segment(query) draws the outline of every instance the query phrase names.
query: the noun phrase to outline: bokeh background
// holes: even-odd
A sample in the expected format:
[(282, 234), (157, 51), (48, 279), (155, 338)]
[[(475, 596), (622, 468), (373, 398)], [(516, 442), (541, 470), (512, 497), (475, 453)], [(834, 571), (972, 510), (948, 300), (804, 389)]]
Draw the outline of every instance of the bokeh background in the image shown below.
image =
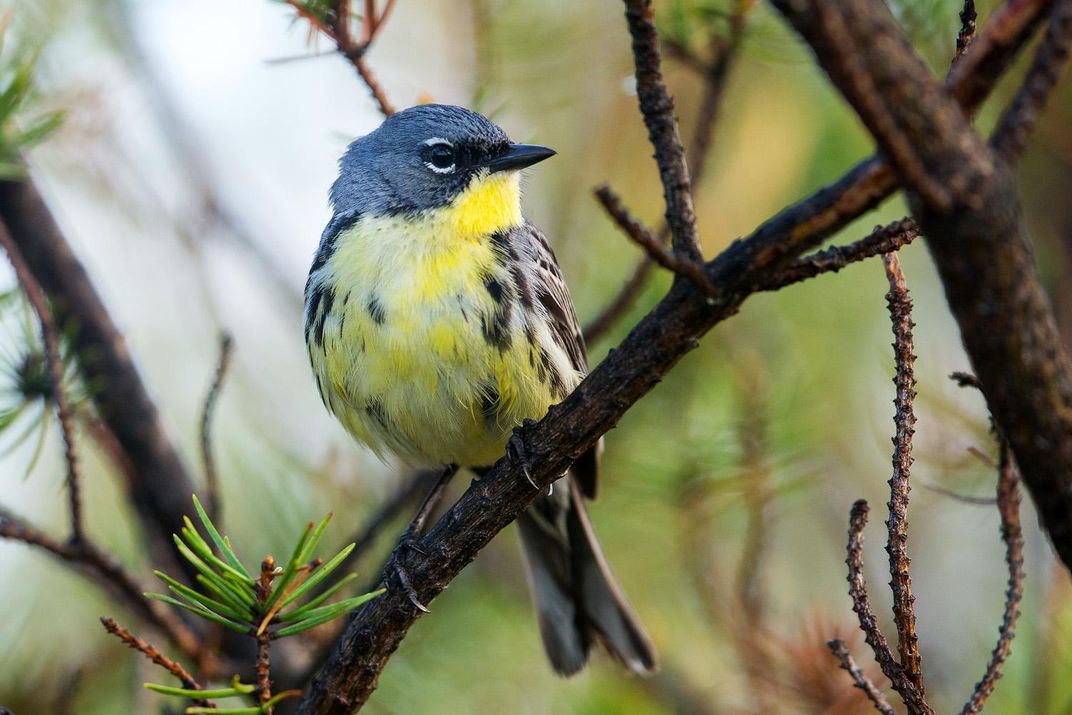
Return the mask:
[[(349, 65), (326, 50), (287, 6), (268, 0), (7, 0), (11, 42), (38, 49), (38, 106), (66, 111), (64, 126), (29, 155), (32, 173), (127, 338), (144, 376), (189, 464), (197, 465), (197, 421), (223, 329), (236, 337), (235, 365), (221, 400), (214, 431), (228, 532), (249, 560), (285, 550), (307, 520), (335, 511), (327, 545), (342, 545), (394, 490), (403, 471), (357, 447), (321, 407), (308, 367), (301, 332), (300, 291), (328, 212), (326, 193), (346, 143), (379, 124), (378, 110)], [(873, 598), (889, 627), (883, 523), (890, 464), (892, 354), (882, 264), (873, 260), (773, 294), (756, 295), (713, 333), (607, 436), (602, 497), (590, 510), (607, 555), (659, 647), (663, 672), (650, 682), (629, 678), (603, 655), (572, 681), (554, 678), (544, 661), (511, 527), (495, 541), (418, 622), (385, 672), (368, 713), (611, 713), (732, 712), (849, 713), (869, 711), (823, 646), (835, 634), (850, 640), (859, 662), (870, 663), (846, 596), (844, 546), (849, 506), (861, 496), (873, 504), (866, 555)], [(552, 145), (560, 156), (528, 172), (525, 212), (550, 235), (583, 322), (596, 315), (631, 272), (640, 252), (617, 233), (590, 196), (592, 186), (609, 181), (649, 225), (658, 225), (662, 193), (632, 89), (629, 43), (619, 2), (401, 0), (368, 58), (394, 104), (431, 100), (469, 105), (494, 117), (515, 139)], [(951, 384), (948, 373), (969, 368), (925, 248), (920, 242), (901, 251), (915, 310), (918, 396), (910, 549), (928, 692), (940, 712), (959, 708), (982, 671), (997, 634), (1006, 575), (995, 507), (967, 504), (929, 486), (980, 497), (993, 494), (994, 474), (968, 447), (994, 454), (982, 399)], [(829, 181), (873, 150), (867, 135), (775, 13), (762, 4), (751, 14), (696, 198), (704, 249), (710, 256), (784, 206)], [(99, 615), (132, 618), (78, 574), (21, 545), (0, 542), (0, 704), (24, 714), (156, 712), (161, 704), (139, 684), (163, 678), (99, 628)], [(989, 710), (996, 713), (1066, 713), (1072, 708), (1072, 594), (1026, 503), (1028, 588), (1018, 638)], [(1039, 264), (1066, 326), (1070, 326), (1072, 231), (1072, 85), (1066, 81), (1042, 120), (1020, 168), (1022, 193)], [(66, 528), (59, 433), (28, 414), (0, 435), (0, 504), (60, 534)], [(87, 527), (139, 574), (150, 576), (137, 525), (116, 478), (86, 439)], [(899, 0), (891, 3), (936, 73), (948, 66), (958, 25), (958, 0)], [(704, 50), (707, 31), (725, 32), (730, 0), (657, 2), (660, 24)], [(669, 59), (665, 67), (686, 137), (691, 133), (703, 79)], [(589, 347), (596, 363), (664, 291), (670, 279), (660, 273), (610, 334)], [(906, 212), (898, 198), (838, 236), (845, 243)], [(16, 356), (26, 331), (8, 315), (0, 333), (0, 353)], [(988, 127), (1016, 84), (1005, 81), (979, 119)], [(358, 566), (371, 577), (400, 522)]]

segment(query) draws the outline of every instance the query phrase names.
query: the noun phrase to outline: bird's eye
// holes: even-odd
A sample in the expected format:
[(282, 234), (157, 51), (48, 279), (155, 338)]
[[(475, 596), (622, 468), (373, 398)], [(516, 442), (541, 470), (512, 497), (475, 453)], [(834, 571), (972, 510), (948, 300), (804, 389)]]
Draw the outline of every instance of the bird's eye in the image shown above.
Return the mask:
[(436, 173), (450, 173), (454, 171), (455, 165), (455, 151), (453, 146), (445, 140), (439, 138), (427, 141), (423, 156), (426, 166)]

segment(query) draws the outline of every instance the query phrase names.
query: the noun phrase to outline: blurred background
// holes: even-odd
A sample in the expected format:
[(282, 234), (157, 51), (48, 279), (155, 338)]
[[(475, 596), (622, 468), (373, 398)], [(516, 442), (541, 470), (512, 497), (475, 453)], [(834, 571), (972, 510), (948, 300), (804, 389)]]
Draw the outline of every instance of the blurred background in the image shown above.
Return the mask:
[[(353, 69), (284, 4), (267, 0), (7, 0), (8, 42), (38, 52), (36, 104), (66, 112), (62, 127), (29, 154), (31, 172), (128, 340), (144, 378), (191, 467), (197, 467), (198, 415), (216, 363), (220, 331), (233, 333), (237, 347), (214, 427), (227, 531), (249, 561), (287, 549), (307, 520), (336, 512), (324, 548), (343, 545), (396, 489), (404, 470), (357, 447), (320, 404), (307, 362), (301, 329), (301, 289), (329, 211), (326, 195), (346, 143), (378, 126), (380, 114)], [(609, 559), (659, 648), (663, 671), (653, 680), (631, 679), (603, 655), (572, 681), (555, 678), (544, 660), (512, 529), (497, 538), (418, 622), (384, 673), (368, 713), (519, 713), (851, 713), (871, 711), (823, 645), (831, 636), (846, 638), (860, 663), (871, 663), (846, 595), (844, 548), (849, 506), (860, 497), (873, 504), (865, 559), (873, 600), (889, 632), (884, 520), (892, 434), (893, 362), (882, 263), (874, 259), (773, 294), (758, 294), (715, 330), (607, 435), (602, 497), (590, 510)], [(595, 318), (631, 273), (641, 253), (615, 230), (590, 195), (594, 185), (608, 181), (649, 226), (659, 224), (663, 195), (632, 89), (632, 59), (620, 3), (399, 0), (367, 60), (398, 107), (429, 100), (469, 105), (491, 116), (516, 140), (550, 145), (560, 154), (525, 177), (525, 211), (552, 240), (583, 323)], [(996, 509), (947, 495), (993, 496), (995, 473), (967, 448), (995, 454), (982, 399), (946, 378), (969, 367), (925, 249), (920, 241), (901, 253), (915, 305), (918, 401), (909, 544), (928, 693), (939, 712), (959, 708), (978, 679), (996, 639), (1006, 575)], [(866, 133), (773, 12), (762, 3), (749, 14), (696, 193), (700, 230), (708, 257), (872, 152)], [(74, 571), (21, 545), (0, 542), (0, 703), (21, 714), (157, 712), (161, 703), (139, 685), (162, 677), (99, 628), (98, 616), (135, 619)], [(1028, 580), (1018, 638), (988, 711), (1043, 714), (1072, 712), (1072, 593), (1024, 502)], [(1067, 327), (1072, 327), (1072, 201), (1072, 83), (1064, 83), (1044, 116), (1020, 168), (1025, 209), (1043, 275)], [(0, 504), (61, 535), (66, 524), (61, 441), (54, 425), (27, 409), (0, 431)], [(114, 473), (85, 439), (87, 529), (148, 581), (150, 569), (136, 523)], [(891, 4), (936, 73), (944, 73), (954, 50), (960, 0), (900, 0)], [(733, 0), (678, 0), (657, 3), (660, 30), (705, 57), (710, 35), (727, 36)], [(664, 66), (686, 138), (692, 134), (705, 80), (671, 54)], [(670, 278), (659, 272), (627, 314), (589, 348), (596, 364), (664, 292)], [(27, 339), (24, 314), (8, 308), (0, 327), (0, 360), (15, 361)], [(843, 244), (906, 212), (897, 198), (835, 238)], [(404, 522), (399, 520), (357, 566), (370, 578)], [(980, 116), (988, 128), (1015, 86), (1015, 70)], [(3, 384), (5, 411), (17, 407), (10, 384)], [(3, 288), (15, 284), (4, 261)]]

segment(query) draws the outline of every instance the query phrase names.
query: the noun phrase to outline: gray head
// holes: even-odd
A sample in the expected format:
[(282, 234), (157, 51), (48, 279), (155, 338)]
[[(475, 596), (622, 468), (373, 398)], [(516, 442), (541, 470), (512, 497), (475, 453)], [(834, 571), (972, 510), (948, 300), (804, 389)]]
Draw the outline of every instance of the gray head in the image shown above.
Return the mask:
[(556, 152), (544, 147), (511, 143), (504, 131), (484, 116), (458, 106), (429, 104), (408, 108), (389, 117), (373, 132), (354, 141), (340, 160), (340, 173), (331, 190), (331, 201), (337, 213), (356, 211), (362, 213), (385, 214), (411, 213), (446, 205), (466, 188), (475, 176), (507, 170), (519, 170), (551, 156)]

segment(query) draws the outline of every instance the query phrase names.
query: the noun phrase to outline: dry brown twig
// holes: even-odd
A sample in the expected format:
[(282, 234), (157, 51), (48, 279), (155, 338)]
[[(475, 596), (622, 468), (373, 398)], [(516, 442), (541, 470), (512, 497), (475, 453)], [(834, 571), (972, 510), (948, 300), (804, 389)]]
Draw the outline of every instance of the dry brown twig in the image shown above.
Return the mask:
[[(706, 60), (699, 57), (691, 49), (672, 42), (664, 43), (666, 51), (705, 79), (704, 88), (687, 152), (686, 162), (691, 172), (693, 186), (699, 185), (706, 173), (711, 146), (731, 68), (739, 55), (748, 16), (756, 4), (753, 0), (740, 0), (729, 19), (729, 32), (726, 39), (714, 34), (709, 42), (714, 60)], [(646, 252), (636, 264), (631, 275), (608, 303), (582, 330), (586, 342), (591, 344), (603, 337), (624, 315), (633, 304), (645, 286), (657, 261)], [(664, 219), (657, 234), (657, 242), (664, 246), (670, 232), (669, 226)]]
[(287, 0), (287, 4), (315, 30), (335, 44), (337, 52), (343, 55), (353, 66), (376, 102), (382, 114), (386, 117), (396, 113), (382, 86), (366, 62), (365, 56), (392, 11), (395, 0), (386, 0), (382, 11), (377, 10), (377, 0), (365, 0), (360, 36), (356, 38), (352, 36), (350, 0), (336, 0), (332, 11), (325, 20), (308, 10), (301, 0)]
[[(153, 663), (158, 665), (166, 670), (179, 680), (185, 689), (194, 690), (203, 690), (202, 686), (178, 663), (165, 655), (158, 649), (121, 626), (114, 619), (107, 617), (101, 617), (100, 621), (107, 632), (114, 635), (129, 647), (140, 652)], [(213, 707), (207, 700), (194, 699), (193, 704), (205, 707)]]
[(1019, 513), (1020, 503), (1019, 476), (1013, 463), (1008, 443), (1001, 440), (997, 490), (997, 504), (1001, 519), (1001, 533), (1005, 548), (1005, 559), (1008, 571), (1005, 605), (998, 638), (983, 676), (976, 685), (971, 696), (961, 711), (961, 715), (970, 715), (980, 712), (1001, 674), (1001, 668), (1010, 653), (1023, 596), (1024, 570), (1024, 542)]
[(832, 639), (826, 643), (832, 653), (839, 662), (840, 666), (853, 678), (854, 686), (861, 690), (873, 704), (878, 711), (884, 715), (895, 715), (895, 712), (886, 700), (884, 696), (859, 667), (856, 663), (844, 642), (839, 639)]
[(989, 143), (996, 153), (1011, 162), (1022, 153), (1029, 135), (1039, 115), (1067, 64), (1072, 43), (1072, 2), (1061, 0), (1055, 3), (1047, 30), (1037, 49), (1031, 65), (1014, 99), (1001, 117)]
[(895, 378), (895, 427), (892, 476), (889, 481), (890, 492), (887, 551), (889, 555), (894, 618), (897, 626), (899, 661), (918, 692), (921, 702), (925, 692), (917, 634), (915, 628), (914, 598), (911, 587), (910, 562), (907, 552), (907, 513), (909, 502), (912, 441), (916, 419), (913, 408), (915, 393), (912, 305), (897, 254), (885, 254), (883, 262), (890, 288), (887, 299), (894, 332)]

